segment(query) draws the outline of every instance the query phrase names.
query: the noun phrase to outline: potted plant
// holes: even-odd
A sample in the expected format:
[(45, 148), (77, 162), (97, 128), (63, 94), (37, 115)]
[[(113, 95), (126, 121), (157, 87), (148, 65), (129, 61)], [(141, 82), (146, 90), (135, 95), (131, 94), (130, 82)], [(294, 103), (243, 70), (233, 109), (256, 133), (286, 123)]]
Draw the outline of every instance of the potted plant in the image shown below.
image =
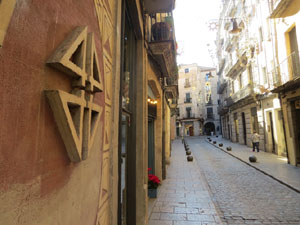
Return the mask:
[[(150, 173), (148, 175), (148, 196), (151, 198), (156, 198), (157, 196), (157, 189), (160, 184), (161, 181), (160, 180), (158, 177)], [(148, 172), (152, 171), (151, 170), (151, 168), (148, 168)]]
[(152, 35), (152, 36), (154, 39), (154, 41), (157, 41), (170, 40), (171, 36), (171, 27), (169, 23), (165, 22), (158, 22), (154, 24), (153, 24), (151, 29)]

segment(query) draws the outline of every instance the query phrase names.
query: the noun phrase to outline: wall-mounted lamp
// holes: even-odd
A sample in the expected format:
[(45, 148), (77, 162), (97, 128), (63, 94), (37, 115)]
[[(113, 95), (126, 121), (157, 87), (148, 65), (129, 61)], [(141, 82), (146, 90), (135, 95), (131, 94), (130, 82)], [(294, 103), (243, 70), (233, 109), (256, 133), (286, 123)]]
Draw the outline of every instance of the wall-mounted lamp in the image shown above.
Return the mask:
[(237, 23), (236, 18), (232, 18), (231, 20), (232, 24), (232, 29), (228, 32), (232, 34), (237, 34), (241, 32), (242, 30), (242, 29), (238, 27)]
[(147, 100), (149, 104), (155, 105), (159, 102), (156, 100), (154, 100), (150, 98), (147, 99)]

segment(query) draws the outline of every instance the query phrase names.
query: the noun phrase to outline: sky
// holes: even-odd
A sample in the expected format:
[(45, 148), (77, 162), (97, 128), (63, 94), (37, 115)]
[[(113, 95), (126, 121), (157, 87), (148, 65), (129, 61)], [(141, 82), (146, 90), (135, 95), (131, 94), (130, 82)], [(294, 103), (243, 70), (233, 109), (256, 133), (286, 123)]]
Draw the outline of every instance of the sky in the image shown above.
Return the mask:
[(219, 18), (220, 6), (221, 0), (176, 0), (176, 6), (173, 12), (175, 27), (176, 40), (178, 45), (178, 49), (177, 64), (185, 64), (196, 63), (200, 66), (204, 66), (213, 67), (215, 66), (211, 57), (209, 51), (215, 53), (215, 46), (214, 42), (216, 38), (216, 31), (210, 31), (207, 24), (211, 20)]

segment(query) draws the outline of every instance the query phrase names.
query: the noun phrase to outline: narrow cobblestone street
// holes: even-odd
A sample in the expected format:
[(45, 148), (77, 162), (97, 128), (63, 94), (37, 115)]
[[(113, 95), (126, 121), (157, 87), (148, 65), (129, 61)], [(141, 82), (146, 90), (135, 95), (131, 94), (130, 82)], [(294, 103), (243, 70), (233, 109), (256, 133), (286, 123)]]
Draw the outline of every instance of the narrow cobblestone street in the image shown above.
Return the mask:
[[(183, 224), (216, 224), (221, 223), (218, 219), (217, 212), (224, 224), (300, 224), (300, 195), (295, 191), (233, 157), (223, 152), (219, 149), (206, 142), (204, 137), (198, 138), (186, 138), (194, 157), (194, 162), (188, 163), (184, 154), (184, 148), (180, 140), (174, 141), (171, 160), (171, 164), (168, 170), (168, 179), (165, 180), (160, 190), (160, 194), (153, 207), (150, 224), (170, 224), (174, 225)], [(209, 209), (213, 216), (203, 217), (207, 212), (201, 210), (207, 208)], [(163, 206), (168, 206), (168, 212), (164, 212)], [(166, 220), (163, 222), (157, 222), (160, 220)], [(168, 204), (171, 199), (173, 203)]]

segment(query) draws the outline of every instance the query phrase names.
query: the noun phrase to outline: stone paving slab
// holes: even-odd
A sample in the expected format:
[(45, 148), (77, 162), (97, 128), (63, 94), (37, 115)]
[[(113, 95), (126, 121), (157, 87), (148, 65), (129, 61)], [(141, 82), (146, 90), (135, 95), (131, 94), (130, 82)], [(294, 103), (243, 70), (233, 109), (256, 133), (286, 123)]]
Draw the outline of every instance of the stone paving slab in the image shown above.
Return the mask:
[(196, 160), (192, 162), (187, 162), (184, 147), (180, 140), (175, 140), (172, 144), (172, 154), (170, 166), (168, 167), (167, 174), (167, 179), (163, 181), (158, 190), (158, 197), (154, 200), (150, 200), (151, 205), (149, 215), (149, 225), (209, 225), (216, 225), (223, 224), (221, 220), (211, 196), (211, 193), (204, 176), (202, 175)]
[[(218, 138), (214, 136), (215, 137), (211, 137), (212, 142), (206, 141), (217, 148), (218, 148), (237, 158), (270, 176), (275, 179), (284, 184), (290, 187), (299, 193), (300, 193), (300, 167), (293, 166), (287, 163), (286, 158), (270, 153), (261, 151), (257, 153), (258, 152), (252, 152), (252, 148), (245, 145), (237, 144), (239, 143), (234, 143), (220, 136)], [(256, 163), (249, 163), (249, 155), (255, 155), (258, 159)], [(232, 151), (227, 151), (225, 147), (232, 146)], [(219, 143), (223, 143), (223, 147), (218, 146)], [(215, 144), (211, 143), (216, 140), (218, 142)]]

